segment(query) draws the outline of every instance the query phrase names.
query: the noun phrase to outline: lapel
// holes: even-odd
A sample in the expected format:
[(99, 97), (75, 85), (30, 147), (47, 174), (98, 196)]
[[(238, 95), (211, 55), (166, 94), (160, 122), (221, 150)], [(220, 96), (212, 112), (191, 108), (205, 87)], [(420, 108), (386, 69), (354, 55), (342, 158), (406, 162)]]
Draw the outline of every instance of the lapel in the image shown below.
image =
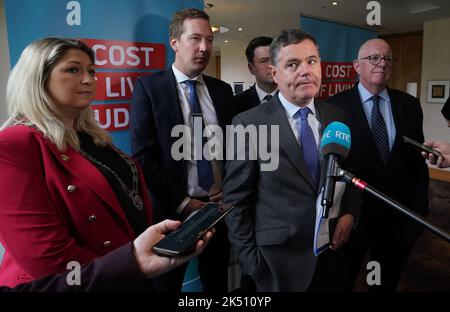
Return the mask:
[(250, 90), (251, 103), (254, 103), (254, 106), (251, 107), (259, 106), (260, 102), (256, 89), (255, 84), (250, 88), (251, 92)]
[(210, 96), (216, 113), (216, 117), (219, 125), (222, 129), (225, 129), (225, 124), (223, 119), (224, 113), (223, 107), (224, 109), (223, 100), (219, 88), (214, 84), (212, 80), (209, 76), (203, 75), (203, 78), (208, 90), (208, 92)]
[(350, 101), (350, 108), (348, 111), (348, 117), (351, 118), (353, 127), (351, 128), (358, 131), (358, 136), (364, 144), (359, 145), (361, 148), (370, 150), (370, 155), (373, 155), (373, 160), (379, 163), (379, 165), (383, 166), (381, 159), (379, 156), (378, 151), (375, 140), (366, 115), (361, 100), (357, 86), (356, 83), (352, 90), (352, 95)]
[(400, 135), (404, 132), (403, 129), (405, 128), (403, 124), (403, 120), (402, 116), (405, 116), (400, 110), (399, 100), (392, 91), (388, 88), (387, 89), (390, 101), (392, 114), (393, 115), (394, 125), (396, 130), (396, 134), (391, 152), (388, 161), (392, 160), (392, 157), (395, 153), (401, 143), (399, 137), (400, 139)]
[(286, 154), (294, 166), (302, 176), (303, 176), (307, 183), (315, 193), (317, 192), (315, 184), (310, 174), (302, 155), (301, 149), (297, 141), (287, 118), (283, 107), (277, 96), (274, 96), (269, 102), (270, 104), (267, 110), (268, 116), (267, 123), (271, 125), (279, 125), (279, 136), (280, 134), (279, 142), (280, 146), (286, 153)]
[(134, 236), (134, 233), (117, 198), (114, 193), (112, 188), (107, 180), (95, 166), (91, 162), (87, 160), (79, 153), (69, 146), (65, 152), (59, 151), (56, 147), (56, 145), (46, 140), (46, 145), (53, 154), (59, 163), (73, 175), (79, 179), (95, 193), (101, 199), (108, 204), (111, 209), (119, 218), (130, 234)]
[[(177, 86), (176, 78), (171, 67), (163, 72), (164, 74), (159, 85), (159, 92), (156, 92), (159, 96), (155, 105), (158, 109), (156, 116), (157, 120), (161, 121), (158, 131), (164, 133), (160, 136), (168, 139), (163, 141), (159, 144), (166, 145), (165, 148), (169, 151), (178, 138), (171, 136), (171, 130), (178, 125), (184, 125), (184, 121)], [(183, 175), (184, 181), (187, 181), (187, 172), (186, 163), (183, 161), (173, 161), (172, 163)]]
[(161, 101), (160, 104), (157, 104), (160, 109), (161, 117), (166, 116), (164, 119), (169, 121), (169, 129), (171, 129), (176, 125), (180, 124), (184, 124), (183, 115), (181, 108), (177, 86), (177, 83), (173, 72), (171, 68), (168, 68), (165, 72), (162, 80), (160, 86), (162, 92), (160, 93), (161, 97), (159, 100)]

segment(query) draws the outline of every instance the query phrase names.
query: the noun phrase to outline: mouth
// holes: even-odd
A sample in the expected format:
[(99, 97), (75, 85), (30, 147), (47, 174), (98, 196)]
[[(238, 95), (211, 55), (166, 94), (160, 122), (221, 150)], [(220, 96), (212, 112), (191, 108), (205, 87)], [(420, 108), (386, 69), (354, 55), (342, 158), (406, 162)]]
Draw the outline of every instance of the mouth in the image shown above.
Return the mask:
[(197, 61), (201, 62), (205, 62), (207, 61), (207, 57), (201, 56), (199, 57), (195, 57), (194, 60)]
[(314, 85), (314, 82), (312, 81), (303, 81), (305, 82), (301, 82), (297, 85), (302, 86), (307, 86)]
[(78, 91), (80, 92), (76, 92), (79, 94), (85, 96), (90, 96), (94, 93), (91, 91)]

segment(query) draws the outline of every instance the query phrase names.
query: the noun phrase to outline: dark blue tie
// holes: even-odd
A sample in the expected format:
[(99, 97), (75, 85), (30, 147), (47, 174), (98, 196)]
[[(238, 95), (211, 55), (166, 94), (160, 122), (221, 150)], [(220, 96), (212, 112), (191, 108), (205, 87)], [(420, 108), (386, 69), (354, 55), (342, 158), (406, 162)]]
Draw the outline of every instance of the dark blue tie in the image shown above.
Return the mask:
[[(299, 141), (302, 148), (303, 157), (310, 173), (316, 185), (318, 184), (320, 175), (319, 160), (316, 142), (311, 128), (308, 123), (308, 116), (311, 112), (310, 108), (306, 107), (298, 110), (293, 116), (296, 121), (296, 126), (298, 133), (299, 137)], [(301, 121), (300, 123), (298, 120), (299, 116)]]
[(372, 118), (371, 123), (373, 136), (376, 143), (380, 158), (384, 164), (386, 164), (390, 154), (389, 143), (386, 125), (382, 115), (380, 111), (379, 105), (380, 97), (376, 95), (372, 97), (373, 108), (372, 106)]
[[(211, 163), (202, 155), (201, 159), (197, 160), (197, 166), (198, 182), (200, 187), (209, 192), (212, 185), (214, 181)], [(189, 97), (189, 102), (191, 106), (191, 112), (193, 117), (203, 117), (198, 97), (196, 90), (196, 85), (197, 81), (193, 80), (184, 81), (188, 87)], [(205, 139), (201, 133), (202, 137), (201, 139), (202, 145), (202, 150), (203, 152), (203, 147), (206, 142), (206, 137)], [(202, 134), (204, 129), (205, 124), (202, 118)]]
[(273, 96), (270, 94), (266, 94), (268, 95), (264, 96), (261, 102), (262, 103), (263, 103), (267, 102), (271, 100)]

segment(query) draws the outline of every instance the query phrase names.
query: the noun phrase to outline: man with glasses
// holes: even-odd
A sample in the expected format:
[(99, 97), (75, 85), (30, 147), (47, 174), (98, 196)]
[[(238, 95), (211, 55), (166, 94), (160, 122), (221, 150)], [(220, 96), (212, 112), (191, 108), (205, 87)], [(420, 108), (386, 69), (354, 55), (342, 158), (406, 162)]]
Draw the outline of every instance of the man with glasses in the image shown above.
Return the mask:
[[(333, 96), (328, 102), (337, 105), (346, 111), (352, 136), (352, 145), (349, 156), (346, 161), (348, 166), (354, 169), (357, 176), (415, 212), (424, 215), (428, 213), (428, 198), (427, 194), (429, 178), (426, 164), (420, 153), (400, 141), (402, 134), (420, 142), (424, 142), (422, 122), (423, 116), (419, 100), (401, 91), (388, 88), (387, 85), (392, 73), (392, 68), (395, 61), (390, 46), (382, 39), (371, 39), (360, 47), (357, 60), (352, 63), (359, 76), (359, 82), (351, 89)], [(370, 290), (395, 291), (402, 272), (414, 243), (423, 230), (420, 226), (392, 208), (366, 194), (360, 221), (343, 250), (349, 270), (348, 278), (346, 282), (347, 290), (351, 291), (366, 254), (369, 253), (369, 261), (379, 261), (381, 268), (381, 285), (371, 285)]]

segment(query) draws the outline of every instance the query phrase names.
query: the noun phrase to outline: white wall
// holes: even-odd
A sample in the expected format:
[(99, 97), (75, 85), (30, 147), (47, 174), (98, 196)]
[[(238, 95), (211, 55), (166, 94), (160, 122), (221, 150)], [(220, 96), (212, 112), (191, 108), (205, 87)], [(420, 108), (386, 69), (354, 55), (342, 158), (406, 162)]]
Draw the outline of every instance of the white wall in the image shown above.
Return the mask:
[(228, 83), (233, 87), (233, 82), (244, 82), (244, 90), (246, 89), (254, 83), (254, 76), (249, 72), (245, 55), (245, 50), (248, 44), (252, 37), (246, 39), (244, 38), (227, 43), (223, 43), (220, 50), (221, 54), (221, 79)]
[(422, 70), (421, 79), (421, 102), (424, 114), (424, 132), (426, 140), (442, 140), (450, 142), (450, 130), (447, 126), (444, 118), (441, 113), (443, 104), (427, 103), (427, 80), (450, 80), (450, 35), (450, 18), (441, 20), (424, 23), (423, 40)]

